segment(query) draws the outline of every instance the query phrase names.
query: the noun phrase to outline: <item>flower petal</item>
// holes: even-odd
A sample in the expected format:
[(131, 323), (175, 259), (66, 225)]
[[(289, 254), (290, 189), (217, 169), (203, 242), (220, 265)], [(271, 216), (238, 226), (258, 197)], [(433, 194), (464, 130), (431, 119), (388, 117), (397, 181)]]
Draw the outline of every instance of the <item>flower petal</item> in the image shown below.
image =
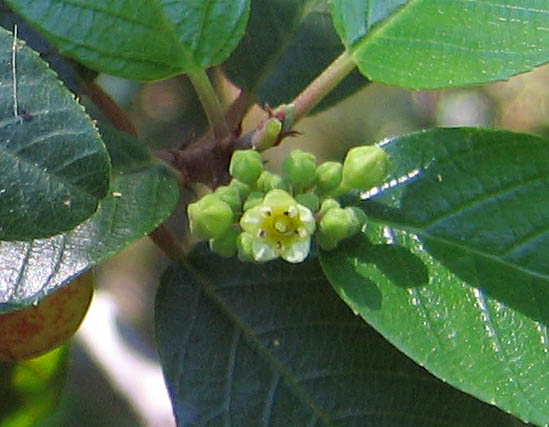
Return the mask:
[(310, 251), (310, 239), (298, 241), (291, 245), (282, 248), (281, 253), (281, 257), (288, 262), (293, 263), (298, 263), (303, 261), (308, 255)]
[(298, 204), (297, 207), (299, 214), (300, 219), (303, 225), (309, 234), (313, 234), (316, 228), (316, 222), (310, 210), (307, 208), (303, 206)]
[(242, 216), (240, 220), (240, 225), (242, 229), (248, 232), (255, 236), (260, 229), (262, 225), (264, 217), (262, 210), (262, 206), (260, 205), (246, 211)]
[(260, 262), (266, 262), (278, 258), (279, 254), (274, 246), (260, 239), (255, 239), (252, 243), (252, 253), (255, 261)]

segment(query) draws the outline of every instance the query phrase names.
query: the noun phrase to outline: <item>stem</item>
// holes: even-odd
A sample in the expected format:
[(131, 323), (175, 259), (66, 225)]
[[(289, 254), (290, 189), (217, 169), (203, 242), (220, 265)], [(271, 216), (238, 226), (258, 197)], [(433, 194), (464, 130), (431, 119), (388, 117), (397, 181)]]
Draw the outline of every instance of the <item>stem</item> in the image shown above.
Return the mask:
[(85, 88), (86, 93), (95, 104), (110, 121), (115, 128), (132, 136), (137, 137), (137, 130), (125, 112), (108, 94), (104, 92), (102, 88), (93, 82), (87, 82)]
[(295, 107), (295, 122), (304, 117), (308, 113), (332, 90), (356, 67), (356, 64), (347, 50), (337, 58), (314, 80), (294, 99), (293, 103)]
[[(131, 120), (123, 109), (106, 93), (102, 89), (102, 88), (93, 82), (88, 82), (85, 88), (86, 93), (96, 105), (105, 115), (110, 121), (113, 126), (119, 130), (135, 137), (137, 136), (137, 132)], [(162, 224), (149, 234), (149, 236), (155, 244), (170, 258), (176, 260), (183, 260), (188, 249), (182, 244), (181, 244), (172, 232), (165, 224)], [(183, 184), (181, 174), (178, 173), (178, 179), (181, 187)]]
[(182, 261), (186, 259), (186, 254), (192, 249), (180, 241), (165, 224), (162, 224), (149, 234), (149, 238), (171, 259), (177, 261)]
[(199, 97), (199, 99), (204, 109), (211, 127), (213, 130), (215, 138), (220, 141), (223, 141), (229, 134), (225, 121), (224, 113), (219, 100), (205, 69), (198, 69), (188, 73), (189, 78)]

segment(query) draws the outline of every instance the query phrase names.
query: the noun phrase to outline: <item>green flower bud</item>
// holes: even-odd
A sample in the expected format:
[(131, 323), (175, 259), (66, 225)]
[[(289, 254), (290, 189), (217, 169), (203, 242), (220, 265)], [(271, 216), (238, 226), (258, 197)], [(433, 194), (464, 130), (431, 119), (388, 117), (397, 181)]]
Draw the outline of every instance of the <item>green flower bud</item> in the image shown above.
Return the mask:
[(295, 200), (300, 204), (306, 207), (312, 212), (314, 213), (318, 211), (320, 203), (319, 197), (316, 194), (308, 192), (310, 193), (305, 193), (299, 194), (295, 196)]
[(329, 209), (334, 208), (340, 208), (340, 203), (336, 200), (331, 198), (327, 198), (322, 201), (318, 214), (322, 217)]
[(233, 153), (230, 164), (229, 169), (230, 174), (235, 178), (249, 185), (253, 185), (263, 171), (263, 162), (260, 154), (254, 150), (238, 150)]
[(253, 235), (247, 232), (243, 232), (238, 235), (236, 242), (237, 243), (238, 257), (241, 261), (254, 261), (254, 259), (252, 247), (254, 239)]
[(315, 183), (317, 177), (316, 172), (316, 157), (311, 153), (305, 152), (301, 150), (293, 150), (283, 163), (283, 171), (289, 183), (305, 188), (310, 186)]
[(319, 232), (317, 236), (317, 241), (321, 248), (325, 250), (334, 250), (338, 243), (342, 240), (352, 236), (360, 231), (362, 227), (366, 222), (366, 216), (363, 211), (355, 207), (347, 207), (343, 209), (339, 207), (332, 207), (325, 212), (320, 221), (319, 226)]
[(275, 117), (271, 117), (265, 121), (262, 128), (255, 133), (252, 138), (252, 145), (256, 150), (261, 151), (265, 150), (273, 146), (277, 140), (282, 130), (282, 122)]
[(219, 238), (211, 239), (209, 241), (209, 246), (211, 251), (221, 256), (226, 257), (231, 257), (236, 254), (237, 250), (237, 240), (239, 233), (234, 227), (230, 227), (228, 231)]
[(242, 207), (242, 202), (241, 197), (239, 191), (236, 187), (232, 186), (220, 186), (215, 190), (214, 194), (219, 197), (219, 199), (227, 203), (231, 208), (234, 213), (240, 212)]
[(316, 240), (317, 244), (319, 245), (322, 250), (329, 251), (334, 250), (337, 246), (339, 242), (338, 240), (335, 240), (329, 237), (329, 236), (322, 233), (317, 233)]
[(284, 104), (277, 107), (275, 111), (274, 110), (272, 114), (273, 116), (281, 119), (283, 124), (283, 131), (290, 131), (293, 127), (295, 120), (296, 113), (295, 112), (296, 109), (294, 104)]
[(343, 167), (341, 163), (333, 161), (328, 161), (321, 164), (317, 169), (317, 186), (318, 190), (322, 193), (326, 193), (336, 188), (340, 185), (342, 178), (342, 169)]
[(267, 192), (273, 189), (282, 189), (286, 191), (288, 190), (288, 186), (286, 182), (279, 175), (272, 173), (268, 171), (264, 171), (260, 176), (257, 181), (256, 186), (259, 191), (263, 192)]
[(344, 161), (342, 173), (342, 181), (341, 186), (343, 190), (347, 191), (353, 189), (365, 190), (377, 185), (381, 184), (382, 180), (386, 173), (388, 158), (384, 150), (377, 146), (361, 146), (353, 148), (348, 152)]
[(356, 233), (358, 223), (355, 217), (343, 208), (330, 208), (323, 216), (320, 221), (319, 226), (320, 233), (333, 241), (338, 242)]
[(256, 206), (262, 202), (263, 201), (264, 193), (258, 191), (254, 191), (249, 194), (249, 195), (244, 203), (242, 211), (244, 212)]
[(351, 206), (344, 209), (348, 214), (350, 219), (352, 219), (353, 223), (353, 227), (355, 231), (352, 234), (359, 232), (367, 222), (367, 216), (359, 207)]
[(192, 234), (201, 239), (207, 239), (218, 238), (227, 232), (233, 222), (233, 211), (229, 205), (214, 194), (208, 194), (194, 203), (189, 204), (187, 210), (190, 228)]
[(230, 183), (228, 187), (236, 188), (238, 191), (240, 195), (241, 200), (245, 200), (247, 198), (251, 191), (251, 189), (249, 185), (242, 182), (238, 180), (233, 178)]

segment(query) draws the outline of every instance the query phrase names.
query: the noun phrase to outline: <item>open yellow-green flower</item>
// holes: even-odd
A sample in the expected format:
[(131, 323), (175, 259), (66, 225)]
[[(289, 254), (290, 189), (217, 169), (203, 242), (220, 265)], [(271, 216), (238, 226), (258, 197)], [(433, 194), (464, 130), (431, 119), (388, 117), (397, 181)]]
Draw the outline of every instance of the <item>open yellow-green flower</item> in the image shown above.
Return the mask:
[(294, 263), (302, 262), (310, 252), (310, 239), (316, 228), (315, 220), (311, 211), (299, 203), (286, 191), (278, 189), (273, 189), (267, 193), (261, 203), (245, 212), (241, 218), (240, 225), (244, 231), (241, 240), (248, 242), (243, 249), (249, 257), (258, 262), (264, 262), (280, 257), (289, 262)]

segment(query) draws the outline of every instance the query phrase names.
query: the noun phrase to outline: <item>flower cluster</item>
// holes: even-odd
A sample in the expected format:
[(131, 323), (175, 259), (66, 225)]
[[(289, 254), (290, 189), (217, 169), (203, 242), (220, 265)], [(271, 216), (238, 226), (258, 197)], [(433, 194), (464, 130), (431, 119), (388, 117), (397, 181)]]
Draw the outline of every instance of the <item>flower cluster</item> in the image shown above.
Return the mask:
[(283, 163), (283, 175), (278, 175), (265, 170), (260, 152), (252, 150), (238, 150), (233, 155), (229, 169), (232, 179), (229, 185), (219, 187), (187, 207), (191, 232), (197, 237), (208, 241), (212, 251), (223, 256), (238, 255), (241, 260), (260, 262), (270, 261), (279, 257), (291, 263), (302, 262), (309, 253), (313, 234), (320, 248), (327, 250), (335, 249), (339, 242), (357, 233), (365, 226), (367, 218), (363, 211), (355, 207), (342, 207), (336, 198), (354, 189), (364, 190), (380, 184), (386, 172), (387, 155), (379, 146), (363, 146), (350, 149), (343, 163), (329, 161), (317, 166), (315, 155), (299, 150), (292, 151)]

